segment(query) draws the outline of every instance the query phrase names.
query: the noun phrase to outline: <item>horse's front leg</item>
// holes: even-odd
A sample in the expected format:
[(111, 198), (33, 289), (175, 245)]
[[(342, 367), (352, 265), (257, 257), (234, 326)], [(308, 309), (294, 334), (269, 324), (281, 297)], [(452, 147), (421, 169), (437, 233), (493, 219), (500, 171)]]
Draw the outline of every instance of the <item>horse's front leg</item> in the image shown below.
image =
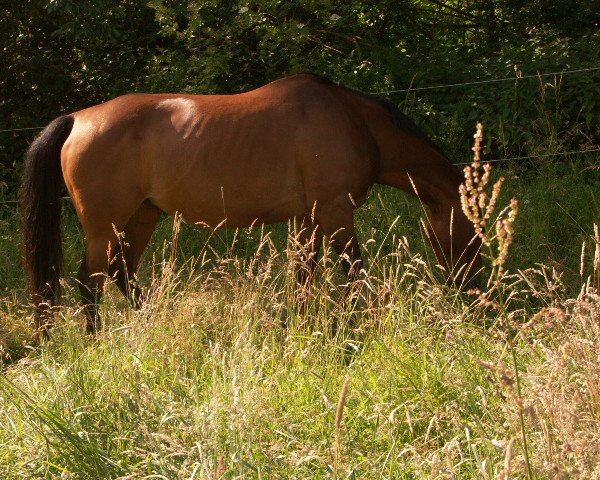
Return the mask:
[[(342, 198), (338, 201), (320, 207), (317, 213), (317, 218), (323, 229), (324, 234), (329, 237), (334, 250), (339, 256), (347, 281), (344, 306), (353, 310), (360, 295), (360, 276), (364, 266), (360, 246), (356, 236), (354, 221), (354, 207), (348, 198)], [(354, 321), (351, 316), (350, 321), (351, 327)]]

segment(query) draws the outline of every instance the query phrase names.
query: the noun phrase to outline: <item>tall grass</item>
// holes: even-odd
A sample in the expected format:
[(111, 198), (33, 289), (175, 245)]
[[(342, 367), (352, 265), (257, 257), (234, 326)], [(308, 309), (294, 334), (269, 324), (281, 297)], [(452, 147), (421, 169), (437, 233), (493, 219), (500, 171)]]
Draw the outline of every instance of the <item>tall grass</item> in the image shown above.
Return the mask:
[[(521, 201), (513, 243), (502, 272), (502, 309), (480, 299), (438, 283), (438, 269), (418, 230), (419, 207), (398, 193), (377, 189), (358, 219), (360, 239), (369, 262), (359, 301), (353, 312), (343, 307), (339, 260), (326, 248), (303, 314), (296, 307), (297, 288), (293, 279), (295, 238), (286, 227), (233, 232), (200, 232), (163, 221), (140, 274), (150, 299), (140, 310), (133, 311), (110, 284), (101, 310), (106, 326), (95, 338), (85, 337), (72, 283), (66, 282), (67, 296), (50, 343), (37, 350), (25, 345), (30, 334), (18, 258), (15, 216), (3, 212), (0, 239), (5, 256), (0, 259), (1, 282), (0, 329), (5, 358), (15, 360), (0, 377), (0, 477), (5, 478), (165, 478), (172, 479), (259, 478), (396, 478), (599, 478), (600, 398), (600, 297), (600, 244), (592, 223), (600, 211), (595, 197), (599, 179), (575, 165), (550, 178), (510, 170), (497, 204), (505, 206), (512, 195)], [(74, 271), (81, 254), (81, 242), (74, 218), (68, 216), (65, 229), (68, 270)], [(332, 335), (333, 323), (341, 327)]]

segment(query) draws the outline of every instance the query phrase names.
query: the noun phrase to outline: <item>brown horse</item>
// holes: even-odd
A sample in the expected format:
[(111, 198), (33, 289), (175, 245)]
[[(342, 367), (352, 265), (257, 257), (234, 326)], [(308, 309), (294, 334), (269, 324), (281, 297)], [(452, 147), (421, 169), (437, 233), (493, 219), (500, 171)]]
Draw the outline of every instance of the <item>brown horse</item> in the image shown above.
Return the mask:
[[(317, 76), (302, 74), (284, 78), (247, 93), (226, 95), (130, 94), (53, 120), (32, 144), (27, 155), (21, 198), (24, 221), (25, 263), (30, 280), (39, 331), (45, 334), (46, 309), (58, 301), (61, 258), (60, 219), (60, 196), (63, 180), (85, 231), (86, 250), (79, 274), (81, 294), (90, 333), (98, 327), (97, 305), (106, 273), (115, 277), (118, 286), (134, 305), (139, 304), (139, 294), (130, 281), (162, 211), (169, 213), (179, 212), (186, 221), (216, 226), (224, 221), (228, 227), (246, 227), (254, 223), (267, 224), (293, 219), (310, 227), (304, 230), (305, 253), (315, 258), (323, 235), (333, 236), (333, 247), (344, 259), (344, 268), (351, 281), (361, 268), (359, 244), (356, 238), (353, 211), (363, 204), (373, 183), (393, 186), (418, 196), (430, 208), (429, 233), (438, 260), (454, 278), (477, 270), (479, 263), (479, 243), (473, 241), (474, 229), (462, 212), (457, 191), (462, 178), (444, 154), (404, 115), (387, 100), (339, 85)], [(300, 270), (297, 279), (303, 283), (310, 272)], [(125, 241), (119, 243), (115, 231), (123, 232)]]

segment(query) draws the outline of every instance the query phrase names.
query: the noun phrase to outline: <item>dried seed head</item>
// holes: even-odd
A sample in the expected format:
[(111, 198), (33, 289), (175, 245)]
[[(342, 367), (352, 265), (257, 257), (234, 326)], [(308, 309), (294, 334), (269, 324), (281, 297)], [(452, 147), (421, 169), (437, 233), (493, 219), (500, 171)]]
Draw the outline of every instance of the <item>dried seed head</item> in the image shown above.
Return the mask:
[(491, 195), (486, 192), (486, 188), (490, 180), (492, 167), (489, 163), (481, 164), (481, 153), (483, 137), (483, 125), (478, 121), (474, 137), (475, 141), (472, 149), (474, 153), (474, 160), (472, 164), (464, 168), (464, 183), (460, 185), (459, 190), (461, 207), (465, 216), (473, 225), (476, 234), (485, 246), (491, 246), (492, 241), (497, 241), (497, 255), (493, 262), (494, 266), (498, 267), (497, 274), (502, 274), (503, 270), (514, 235), (514, 222), (518, 213), (518, 202), (514, 197), (511, 201), (509, 206), (499, 214), (495, 227), (495, 236), (486, 232), (486, 228), (495, 210), (505, 178), (501, 176), (492, 187)]
[[(474, 153), (474, 163), (480, 162), (481, 145), (483, 138), (483, 125), (481, 122), (477, 122), (476, 127), (476, 132), (474, 136), (475, 141), (472, 149)], [(480, 167), (478, 164), (476, 168)]]
[(343, 413), (347, 398), (349, 389), (350, 381), (350, 377), (347, 378), (343, 386), (341, 391), (336, 410), (335, 423), (335, 428), (336, 432), (339, 432), (343, 416)]
[(580, 259), (580, 276), (583, 277), (585, 272), (585, 258), (586, 248), (586, 244), (585, 239), (582, 244), (581, 254)]

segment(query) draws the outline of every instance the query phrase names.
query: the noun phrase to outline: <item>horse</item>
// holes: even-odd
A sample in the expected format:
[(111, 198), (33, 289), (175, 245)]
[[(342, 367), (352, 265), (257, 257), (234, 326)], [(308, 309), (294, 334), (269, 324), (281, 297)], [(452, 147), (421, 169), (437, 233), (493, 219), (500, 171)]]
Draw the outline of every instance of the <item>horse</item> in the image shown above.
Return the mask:
[[(23, 220), (24, 262), (32, 294), (37, 331), (48, 337), (52, 307), (59, 301), (61, 268), (60, 197), (65, 185), (85, 234), (85, 252), (78, 276), (87, 332), (94, 333), (100, 325), (98, 306), (107, 274), (134, 306), (139, 306), (141, 295), (132, 278), (162, 212), (181, 215), (186, 222), (211, 226), (243, 227), (293, 220), (307, 227), (301, 230), (302, 254), (310, 267), (297, 270), (298, 283), (308, 282), (324, 235), (330, 238), (350, 284), (363, 266), (354, 224), (354, 210), (363, 204), (374, 183), (395, 187), (417, 196), (429, 209), (427, 231), (438, 260), (453, 280), (470, 278), (480, 265), (480, 246), (471, 223), (462, 212), (458, 190), (462, 178), (452, 163), (416, 124), (387, 99), (347, 87), (311, 73), (283, 77), (257, 89), (235, 95), (130, 94), (54, 119), (32, 143), (27, 152), (20, 198)], [(119, 241), (118, 232), (124, 234), (124, 241)]]

